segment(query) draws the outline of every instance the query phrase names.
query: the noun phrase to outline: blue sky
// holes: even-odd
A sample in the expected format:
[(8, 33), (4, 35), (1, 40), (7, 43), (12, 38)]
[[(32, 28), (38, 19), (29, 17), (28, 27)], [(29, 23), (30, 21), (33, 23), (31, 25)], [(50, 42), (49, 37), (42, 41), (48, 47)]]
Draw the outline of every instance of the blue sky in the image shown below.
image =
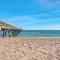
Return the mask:
[(1, 21), (11, 24), (15, 26), (20, 27), (26, 30), (56, 30), (54, 29), (59, 30), (60, 30), (60, 0), (0, 0), (0, 21)]

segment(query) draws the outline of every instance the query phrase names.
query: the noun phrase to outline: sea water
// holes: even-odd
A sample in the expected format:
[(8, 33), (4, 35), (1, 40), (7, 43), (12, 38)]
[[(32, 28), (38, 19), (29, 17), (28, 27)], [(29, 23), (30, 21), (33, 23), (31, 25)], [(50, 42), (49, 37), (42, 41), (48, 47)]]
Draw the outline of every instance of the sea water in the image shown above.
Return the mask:
[[(20, 36), (25, 37), (60, 37), (60, 30), (24, 30), (20, 31), (18, 35), (15, 36), (19, 36), (22, 37)], [(3, 35), (3, 31), (0, 31), (0, 37), (4, 36)]]
[(18, 35), (18, 36), (31, 37), (60, 37), (60, 30), (22, 30)]

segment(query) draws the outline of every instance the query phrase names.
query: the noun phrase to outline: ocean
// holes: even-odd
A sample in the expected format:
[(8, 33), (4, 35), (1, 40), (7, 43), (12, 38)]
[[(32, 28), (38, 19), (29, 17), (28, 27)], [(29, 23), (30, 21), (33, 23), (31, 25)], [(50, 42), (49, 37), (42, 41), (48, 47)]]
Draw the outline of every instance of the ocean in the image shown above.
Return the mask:
[[(23, 30), (19, 32), (16, 36), (25, 37), (60, 37), (60, 30)], [(3, 34), (1, 30), (0, 32), (0, 36), (1, 38)]]
[(22, 30), (18, 35), (18, 36), (31, 37), (60, 37), (60, 30)]

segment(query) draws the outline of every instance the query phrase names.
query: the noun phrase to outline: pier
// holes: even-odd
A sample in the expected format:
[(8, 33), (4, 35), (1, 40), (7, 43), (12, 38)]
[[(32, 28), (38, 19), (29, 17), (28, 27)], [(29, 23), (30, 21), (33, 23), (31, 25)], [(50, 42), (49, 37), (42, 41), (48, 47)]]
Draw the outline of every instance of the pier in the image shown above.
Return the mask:
[(17, 34), (17, 31), (19, 34), (19, 31), (23, 30), (20, 28), (18, 28), (9, 24), (5, 23), (0, 21), (0, 32), (1, 30), (3, 34), (2, 35), (3, 37), (8, 36), (9, 37), (13, 36), (14, 33), (14, 35)]

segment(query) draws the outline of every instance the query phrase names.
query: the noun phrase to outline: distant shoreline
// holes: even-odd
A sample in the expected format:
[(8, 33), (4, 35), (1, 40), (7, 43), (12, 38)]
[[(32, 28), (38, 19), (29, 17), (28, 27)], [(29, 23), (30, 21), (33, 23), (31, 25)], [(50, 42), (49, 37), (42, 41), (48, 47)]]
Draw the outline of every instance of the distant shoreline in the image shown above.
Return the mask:
[[(60, 38), (60, 37), (23, 37), (18, 36), (14, 37), (3, 37), (6, 38)], [(4, 38), (2, 37), (0, 37), (0, 38)]]

